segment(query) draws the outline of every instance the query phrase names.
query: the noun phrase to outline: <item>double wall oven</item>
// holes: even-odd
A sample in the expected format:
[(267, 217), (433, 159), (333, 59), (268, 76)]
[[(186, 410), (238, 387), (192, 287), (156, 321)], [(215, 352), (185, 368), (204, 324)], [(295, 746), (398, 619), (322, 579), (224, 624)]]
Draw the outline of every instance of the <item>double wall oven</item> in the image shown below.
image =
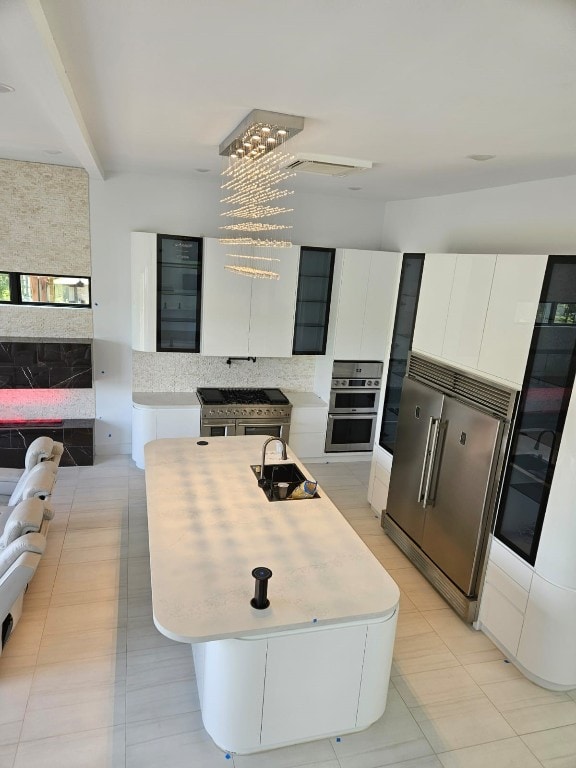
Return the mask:
[(335, 361), (333, 367), (325, 451), (330, 452), (357, 451), (372, 451), (374, 442), (378, 407), (379, 403), (383, 362), (375, 361), (356, 362), (352, 361)]
[(201, 404), (201, 436), (269, 435), (283, 438), (288, 442), (289, 435), (292, 405), (280, 389), (270, 388), (258, 389), (198, 388), (197, 394)]

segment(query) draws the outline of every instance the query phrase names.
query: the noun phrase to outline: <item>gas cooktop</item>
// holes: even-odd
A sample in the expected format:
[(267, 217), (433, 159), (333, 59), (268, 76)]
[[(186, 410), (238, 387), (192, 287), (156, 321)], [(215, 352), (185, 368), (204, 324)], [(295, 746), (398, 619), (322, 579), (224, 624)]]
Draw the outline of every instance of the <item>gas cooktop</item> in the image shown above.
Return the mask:
[(243, 388), (198, 388), (197, 393), (202, 405), (288, 405), (289, 401), (280, 389), (270, 388), (263, 389)]

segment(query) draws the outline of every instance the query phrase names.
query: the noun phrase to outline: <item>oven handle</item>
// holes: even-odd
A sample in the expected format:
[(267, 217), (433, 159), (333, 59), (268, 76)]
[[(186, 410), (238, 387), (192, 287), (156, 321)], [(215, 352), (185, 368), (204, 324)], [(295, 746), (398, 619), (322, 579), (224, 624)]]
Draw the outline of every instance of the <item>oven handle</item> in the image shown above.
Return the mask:
[(377, 413), (373, 411), (369, 411), (365, 413), (353, 412), (355, 413), (347, 413), (337, 412), (329, 413), (328, 419), (365, 419), (369, 417), (376, 419)]

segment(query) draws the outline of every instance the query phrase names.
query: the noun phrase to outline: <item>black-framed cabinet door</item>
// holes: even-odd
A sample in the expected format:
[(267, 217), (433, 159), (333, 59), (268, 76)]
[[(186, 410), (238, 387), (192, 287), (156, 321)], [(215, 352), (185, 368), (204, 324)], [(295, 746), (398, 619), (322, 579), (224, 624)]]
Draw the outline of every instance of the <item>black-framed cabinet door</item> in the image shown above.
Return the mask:
[(576, 256), (549, 256), (532, 338), (531, 346), (502, 487), (494, 535), (532, 566), (535, 562), (569, 404), (572, 393), (576, 368)]
[(202, 238), (157, 234), (157, 334), (156, 343), (157, 351), (190, 352), (200, 352), (200, 343), (201, 292), (202, 278)]
[(302, 246), (300, 253), (300, 260), (295, 319), (293, 355), (325, 355), (329, 320), (335, 256), (335, 249)]

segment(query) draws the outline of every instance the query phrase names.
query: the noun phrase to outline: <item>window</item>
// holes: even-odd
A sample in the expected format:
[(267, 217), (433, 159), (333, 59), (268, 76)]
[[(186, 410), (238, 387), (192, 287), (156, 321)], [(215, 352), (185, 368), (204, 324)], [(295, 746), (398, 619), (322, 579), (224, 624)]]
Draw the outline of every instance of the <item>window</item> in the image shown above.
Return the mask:
[(0, 272), (0, 302), (11, 302), (11, 295), (10, 274), (5, 272)]
[(91, 307), (90, 288), (90, 277), (84, 277), (14, 273), (2, 272), (0, 276), (0, 302), (16, 304), (26, 304), (49, 305), (64, 307), (70, 306), (81, 307)]

